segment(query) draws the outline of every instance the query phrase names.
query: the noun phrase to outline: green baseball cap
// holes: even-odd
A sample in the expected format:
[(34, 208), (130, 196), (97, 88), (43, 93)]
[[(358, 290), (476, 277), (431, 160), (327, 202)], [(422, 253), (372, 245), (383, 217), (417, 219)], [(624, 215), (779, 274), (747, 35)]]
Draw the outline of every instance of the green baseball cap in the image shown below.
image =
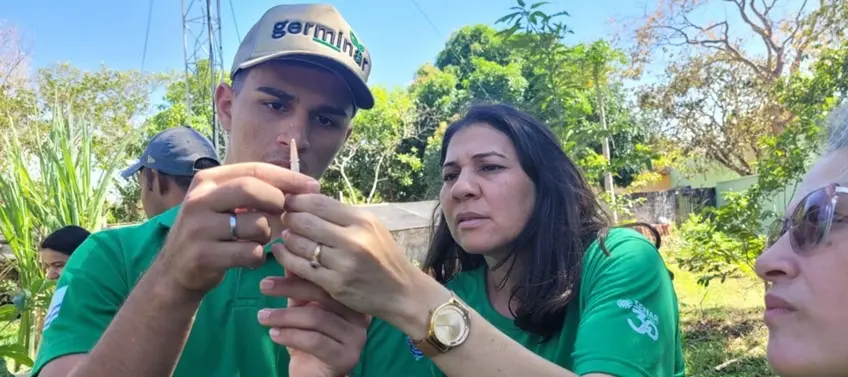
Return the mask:
[(276, 6), (268, 10), (244, 37), (235, 56), (230, 74), (232, 79), (238, 71), (272, 60), (280, 59), (302, 61), (322, 67), (336, 74), (345, 81), (352, 95), (356, 108), (369, 109), (374, 106), (374, 98), (366, 83), (372, 67), (370, 54), (363, 43), (334, 6), (323, 4), (287, 4)]

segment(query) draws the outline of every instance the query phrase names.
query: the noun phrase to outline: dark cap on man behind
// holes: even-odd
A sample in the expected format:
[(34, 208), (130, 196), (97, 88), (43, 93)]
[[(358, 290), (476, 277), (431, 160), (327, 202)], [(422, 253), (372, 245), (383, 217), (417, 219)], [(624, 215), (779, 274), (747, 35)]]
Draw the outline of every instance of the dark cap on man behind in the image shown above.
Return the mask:
[(220, 164), (219, 158), (213, 144), (206, 137), (189, 127), (174, 127), (161, 132), (151, 138), (139, 160), (126, 169), (121, 173), (122, 177), (127, 178), (133, 175), (143, 168), (149, 168), (173, 176), (192, 176), (196, 173), (198, 161), (211, 160), (215, 166)]
[(323, 4), (287, 4), (275, 6), (266, 12), (244, 37), (235, 56), (231, 72), (231, 79), (239, 71), (272, 60), (294, 60), (314, 64), (330, 71), (342, 78), (350, 90), (356, 109), (371, 109), (374, 104), (374, 98), (366, 83), (372, 69), (371, 56), (362, 41), (334, 6)]

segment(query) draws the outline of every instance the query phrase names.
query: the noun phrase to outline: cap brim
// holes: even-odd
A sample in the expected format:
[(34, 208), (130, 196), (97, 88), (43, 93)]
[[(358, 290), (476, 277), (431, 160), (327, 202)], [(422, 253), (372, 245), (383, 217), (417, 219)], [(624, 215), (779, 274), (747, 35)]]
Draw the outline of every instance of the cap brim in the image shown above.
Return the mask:
[(133, 164), (129, 167), (123, 170), (121, 173), (122, 178), (126, 179), (129, 178), (135, 174), (144, 167), (141, 161), (139, 159), (139, 161)]
[(248, 60), (239, 65), (231, 74), (233, 75), (239, 70), (246, 69), (271, 60), (294, 60), (314, 64), (337, 74), (346, 84), (350, 90), (355, 106), (359, 109), (371, 109), (374, 105), (374, 97), (367, 85), (356, 72), (353, 71), (346, 65), (326, 56), (307, 51), (285, 51)]

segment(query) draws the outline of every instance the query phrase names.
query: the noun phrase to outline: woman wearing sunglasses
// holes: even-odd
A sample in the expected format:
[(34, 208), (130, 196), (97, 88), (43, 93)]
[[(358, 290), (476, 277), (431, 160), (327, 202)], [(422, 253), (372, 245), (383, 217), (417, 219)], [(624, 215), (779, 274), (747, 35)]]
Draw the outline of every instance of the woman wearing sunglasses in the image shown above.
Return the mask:
[(848, 183), (848, 103), (834, 113), (830, 120), (829, 138), (826, 151), (807, 174), (798, 190), (798, 199), (789, 205), (785, 217), (776, 221), (769, 234), (766, 251), (757, 259), (756, 272), (771, 285), (765, 297), (765, 322), (769, 330), (768, 359), (775, 372), (782, 377), (832, 377), (848, 375), (848, 226), (848, 187), (840, 186)]

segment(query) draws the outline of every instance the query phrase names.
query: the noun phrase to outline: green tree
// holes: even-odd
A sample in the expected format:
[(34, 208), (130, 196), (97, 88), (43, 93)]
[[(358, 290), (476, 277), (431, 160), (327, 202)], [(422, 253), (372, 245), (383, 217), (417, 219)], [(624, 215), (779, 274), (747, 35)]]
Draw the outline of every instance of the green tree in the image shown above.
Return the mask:
[(414, 181), (411, 177), (421, 170), (421, 162), (416, 154), (397, 153), (402, 141), (417, 134), (415, 127), (416, 116), (414, 100), (405, 89), (387, 90), (381, 87), (376, 87), (371, 89), (375, 97), (375, 107), (354, 117), (352, 134), (322, 180), (325, 192), (334, 192), (347, 203), (372, 203), (386, 200), (397, 201), (405, 188), (413, 185)]
[(429, 64), (425, 64), (417, 72), (414, 80), (409, 89), (410, 93), (416, 101), (416, 111), (419, 115), (419, 128), (428, 129), (432, 132), (439, 123), (455, 115), (460, 109), (468, 94), (460, 88), (459, 79), (454, 72), (454, 67), (450, 66), (443, 70)]
[[(577, 161), (592, 181), (602, 185), (602, 176), (607, 172), (618, 185), (626, 185), (633, 181), (634, 175), (648, 167), (653, 156), (646, 144), (647, 138), (646, 131), (629, 104), (620, 81), (626, 60), (624, 54), (603, 41), (569, 46), (564, 43), (572, 31), (562, 20), (569, 15), (563, 11), (551, 13), (544, 12), (545, 2), (530, 4), (519, 1), (511, 12), (497, 21), (507, 27), (498, 34), (505, 38), (505, 43), (524, 64), (524, 75), (530, 85), (520, 106), (551, 126), (560, 139), (566, 152)], [(603, 152), (603, 141), (606, 137), (612, 140), (607, 158)]]
[(756, 162), (759, 173), (756, 184), (742, 192), (726, 196), (727, 205), (692, 217), (681, 229), (686, 248), (682, 251), (679, 261), (683, 267), (699, 274), (699, 283), (706, 285), (714, 279), (724, 279), (739, 273), (752, 273), (754, 261), (764, 249), (763, 225), (776, 217), (783, 208), (770, 208), (764, 204), (774, 194), (800, 180), (805, 173), (812, 159), (818, 152), (821, 130), (820, 125), (824, 118), (848, 93), (848, 42), (839, 48), (824, 51), (814, 65), (811, 74), (799, 72), (780, 81), (775, 87), (775, 97), (795, 116), (779, 135), (766, 135), (761, 140), (764, 156)]
[(91, 72), (81, 70), (68, 63), (61, 63), (38, 71), (34, 79), (38, 89), (39, 106), (47, 114), (50, 106), (61, 106), (89, 119), (97, 129), (92, 133), (94, 151), (100, 161), (104, 161), (111, 153), (117, 141), (126, 139), (128, 135), (136, 136), (136, 125), (142, 121), (150, 109), (150, 95), (165, 82), (166, 76), (159, 74), (141, 72), (132, 70), (121, 71), (102, 66), (99, 70)]
[[(477, 70), (473, 61), (478, 58), (501, 65), (507, 65), (514, 61), (515, 57), (500, 35), (493, 29), (485, 25), (474, 25), (464, 27), (451, 35), (442, 50), (437, 54), (435, 66), (440, 69), (444, 69), (449, 66), (456, 67), (456, 76), (461, 80), (467, 79), (471, 74)], [(489, 99), (483, 97), (479, 99)]]
[[(92, 135), (99, 131), (90, 120), (76, 118), (66, 108), (56, 107), (50, 113), (49, 134), (39, 140), (34, 150), (26, 149), (14, 131), (3, 135), (5, 150), (10, 151), (9, 158), (0, 161), (0, 232), (8, 241), (14, 255), (14, 269), (17, 275), (13, 289), (15, 298), (12, 310), (21, 314), (15, 348), (0, 348), (0, 351), (12, 352), (1, 356), (12, 356), (19, 364), (30, 365), (38, 347), (43, 311), (49, 301), (51, 285), (45, 280), (39, 263), (37, 243), (48, 233), (65, 225), (75, 224), (95, 232), (105, 225), (105, 213), (106, 197), (114, 183), (114, 175), (122, 161), (127, 138), (112, 145), (112, 153), (101, 162), (96, 155)], [(5, 316), (10, 307), (2, 306), (0, 312)]]
[[(404, 147), (408, 150), (414, 149), (420, 152), (419, 158), (423, 158), (423, 152), (429, 145), (427, 140), (432, 136), (439, 124), (446, 122), (453, 118), (458, 114), (468, 101), (469, 93), (461, 87), (459, 79), (456, 74), (456, 66), (448, 66), (443, 70), (429, 64), (424, 64), (418, 71), (413, 82), (408, 90), (415, 103), (415, 111), (417, 115), (416, 126), (419, 134), (415, 137), (404, 141)], [(426, 189), (421, 185), (419, 192), (422, 196)]]
[[(210, 79), (212, 77), (208, 60), (197, 61), (196, 73), (185, 78), (182, 74), (172, 74), (163, 99), (163, 104), (159, 105), (157, 113), (147, 120), (145, 132), (150, 136), (169, 128), (183, 126), (188, 126), (207, 136), (211, 140), (213, 136), (212, 131), (213, 118), (211, 105), (214, 95), (212, 88), (214, 86)], [(215, 72), (214, 77), (221, 79), (215, 81), (215, 86), (221, 80), (230, 83), (229, 76), (219, 72)], [(190, 108), (186, 101), (186, 87), (191, 100)], [(219, 136), (219, 144), (222, 145), (223, 136)]]
[[(139, 137), (127, 145), (128, 156), (134, 158), (140, 155), (151, 137), (169, 128), (185, 126), (191, 127), (212, 140), (213, 138), (212, 125), (213, 119), (211, 102), (213, 97), (210, 81), (210, 67), (207, 60), (197, 62), (197, 73), (186, 78), (181, 74), (160, 75), (168, 78), (163, 103), (157, 106), (157, 113), (144, 120), (140, 128)], [(120, 182), (117, 188), (119, 200), (110, 207), (110, 221), (118, 223), (129, 223), (141, 221), (145, 219), (140, 200), (140, 187), (134, 180)], [(219, 133), (219, 153), (223, 157), (226, 136)], [(191, 109), (186, 102), (186, 90), (187, 86), (191, 101)], [(215, 77), (224, 77), (223, 72), (216, 72)], [(230, 83), (228, 75), (224, 82)]]
[[(35, 153), (39, 150), (44, 139), (53, 129), (50, 119), (59, 115), (53, 113), (55, 108), (66, 109), (87, 120), (92, 130), (89, 134), (96, 164), (110, 163), (115, 148), (120, 145), (127, 145), (130, 152), (138, 152), (150, 109), (150, 97), (155, 90), (168, 81), (169, 76), (164, 74), (117, 70), (102, 66), (97, 71), (84, 71), (68, 63), (59, 63), (37, 71), (31, 76), (21, 73), (13, 74), (0, 88), (0, 130), (7, 134), (12, 132), (17, 133), (22, 150)], [(0, 56), (0, 67), (10, 66), (5, 57), (16, 54), (6, 53)], [(120, 185), (116, 188), (121, 193), (124, 186)], [(0, 150), (5, 154), (4, 147), (0, 146)]]
[(442, 168), (440, 164), (440, 154), (445, 131), (447, 127), (447, 123), (443, 122), (436, 129), (432, 136), (428, 138), (422, 161), (423, 166), (422, 171), (422, 180), (424, 188), (424, 197), (428, 199), (437, 199), (443, 184), (442, 175)]
[[(756, 162), (767, 153), (759, 140), (766, 135), (779, 135), (796, 117), (775, 95), (774, 86), (786, 78), (800, 72), (822, 49), (834, 47), (843, 39), (848, 22), (848, 3), (842, 0), (824, 0), (816, 2), (785, 0), (758, 2), (739, 0), (718, 1), (658, 0), (656, 9), (636, 30), (632, 58), (635, 73), (640, 74), (647, 62), (670, 61), (659, 83), (647, 85), (642, 89), (640, 104), (644, 111), (653, 113), (659, 120), (656, 134), (667, 135), (689, 153), (701, 155), (742, 175), (757, 174)], [(727, 16), (721, 20), (699, 22), (705, 12), (723, 13)]]
[(472, 98), (477, 99), (482, 99), (494, 102), (502, 102), (514, 104), (521, 104), (528, 86), (528, 80), (522, 76), (522, 66), (518, 63), (511, 63), (504, 65), (481, 58), (476, 57), (472, 59), (471, 64), (473, 71), (469, 73), (463, 84)]
[(584, 94), (580, 89), (585, 89), (581, 84), (586, 73), (580, 63), (585, 56), (565, 44), (566, 38), (574, 32), (564, 21), (569, 15), (566, 11), (547, 13), (542, 10), (548, 2), (539, 2), (529, 5), (522, 1), (517, 1), (517, 5), (511, 8), (511, 12), (497, 20), (495, 24), (502, 24), (507, 27), (498, 33), (505, 39), (505, 43), (524, 63), (525, 73), (531, 88), (524, 102), (525, 107), (542, 119), (548, 121), (556, 129), (564, 136), (565, 124), (573, 124), (574, 119), (570, 118), (570, 114), (580, 114), (579, 108), (585, 105), (581, 98)]

